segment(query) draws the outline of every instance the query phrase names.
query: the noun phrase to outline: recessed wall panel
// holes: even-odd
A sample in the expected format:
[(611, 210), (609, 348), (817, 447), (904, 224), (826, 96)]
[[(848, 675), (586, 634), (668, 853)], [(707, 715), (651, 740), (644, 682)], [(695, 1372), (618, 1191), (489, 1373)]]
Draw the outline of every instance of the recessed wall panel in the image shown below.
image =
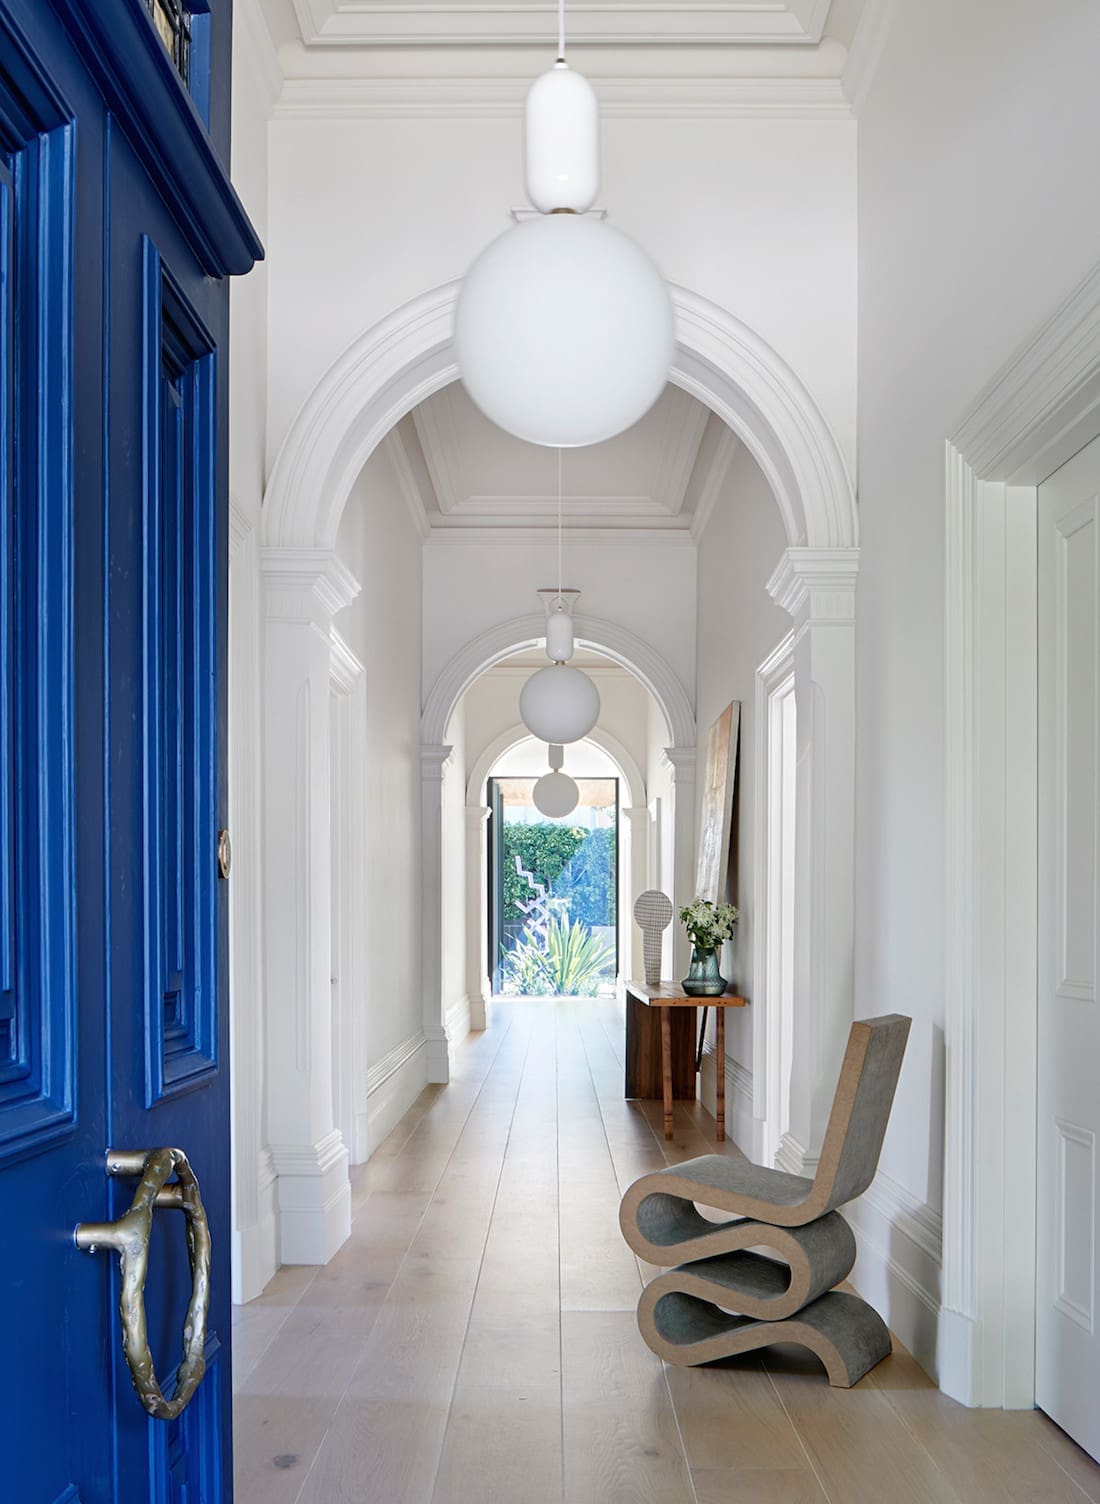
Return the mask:
[(1056, 1228), (1058, 1253), (1055, 1306), (1091, 1334), (1094, 1320), (1095, 1218), (1095, 1139), (1092, 1132), (1057, 1118), (1055, 1125), (1057, 1140), (1057, 1161)]
[(1096, 804), (1097, 506), (1095, 497), (1078, 508), (1060, 523), (1057, 593), (1057, 663), (1059, 702), (1058, 720), (1060, 787), (1057, 792), (1059, 835), (1058, 885), (1060, 942), (1058, 995), (1070, 999), (1095, 1001), (1097, 808)]

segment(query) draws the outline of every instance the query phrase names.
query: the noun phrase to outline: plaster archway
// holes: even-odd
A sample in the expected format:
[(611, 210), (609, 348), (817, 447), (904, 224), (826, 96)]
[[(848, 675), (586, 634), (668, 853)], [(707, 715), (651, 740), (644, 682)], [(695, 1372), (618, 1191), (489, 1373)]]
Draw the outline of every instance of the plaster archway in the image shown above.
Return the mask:
[[(493, 770), (512, 750), (523, 742), (533, 740), (530, 732), (521, 722), (495, 736), (478, 757), (467, 774), (466, 797), (467, 805), (481, 804), (487, 778)], [(597, 725), (583, 740), (591, 743), (605, 753), (618, 769), (632, 805), (644, 805), (646, 797), (645, 779), (635, 759), (620, 740)]]
[[(597, 651), (633, 674), (653, 696), (665, 720), (670, 746), (679, 748), (695, 747), (695, 717), (689, 696), (668, 663), (654, 647), (632, 631), (615, 624), (578, 614), (573, 623), (577, 645)], [(422, 719), (422, 742), (426, 745), (444, 744), (448, 723), (462, 695), (483, 672), (514, 653), (543, 645), (546, 631), (545, 615), (534, 613), (497, 624), (460, 648), (440, 672), (425, 698)]]
[[(362, 335), (326, 372), (290, 428), (272, 471), (262, 515), (265, 602), (264, 801), (267, 906), (283, 920), (267, 926), (267, 949), (284, 936), (298, 959), (269, 954), (269, 1025), (312, 1069), (286, 1073), (278, 1175), (296, 1187), (285, 1198), (315, 1247), (331, 1249), (347, 1232), (329, 1208), (346, 1202), (346, 1152), (321, 1088), (330, 1027), (328, 913), (330, 857), (328, 819), (328, 639), (333, 615), (359, 590), (333, 549), (353, 481), (378, 443), (415, 405), (457, 377), (451, 338), (457, 282), (414, 299)], [(712, 409), (741, 439), (770, 483), (789, 544), (767, 588), (795, 619), (799, 740), (800, 886), (796, 902), (800, 939), (796, 963), (800, 1049), (792, 1073), (805, 1109), (780, 1159), (786, 1169), (812, 1172), (827, 1121), (827, 1107), (851, 1017), (854, 910), (854, 605), (858, 520), (853, 488), (836, 439), (803, 383), (775, 351), (733, 315), (689, 291), (672, 288), (678, 342), (670, 379)], [(484, 642), (452, 660), (425, 703), (421, 754), (424, 849), (437, 854), (423, 865), (423, 1032), (429, 1080), (449, 1079), (449, 1040), (441, 1006), (439, 926), (431, 918), (440, 912), (440, 789), (449, 749), (442, 738), (450, 708), (466, 680), (505, 645)], [(692, 702), (672, 675), (663, 683), (635, 640), (620, 651), (662, 702), (671, 732), (667, 753), (679, 786), (677, 824), (687, 823), (683, 848), (691, 846), (691, 802), (684, 787), (696, 777)], [(588, 623), (590, 644), (617, 658), (613, 626)], [(534, 617), (520, 636), (537, 642), (544, 624)]]
[[(280, 449), (267, 487), (263, 512), (264, 539), (269, 548), (331, 550), (351, 487), (376, 445), (413, 407), (458, 377), (453, 350), (453, 320), (460, 282), (452, 282), (415, 298), (367, 330), (330, 367), (298, 413)], [(669, 379), (710, 407), (745, 443), (768, 480), (780, 510), (789, 545), (819, 549), (852, 548), (858, 545), (858, 521), (853, 487), (835, 436), (800, 378), (770, 346), (734, 315), (684, 288), (672, 287), (678, 345)]]

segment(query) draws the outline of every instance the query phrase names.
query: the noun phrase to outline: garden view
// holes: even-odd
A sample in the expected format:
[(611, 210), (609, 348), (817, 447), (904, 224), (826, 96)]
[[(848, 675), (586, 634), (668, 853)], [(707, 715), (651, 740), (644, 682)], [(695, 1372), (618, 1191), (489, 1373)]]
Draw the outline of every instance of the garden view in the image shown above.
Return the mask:
[(617, 965), (617, 781), (613, 779), (579, 779), (580, 801), (570, 817), (550, 821), (537, 812), (531, 800), (532, 779), (510, 778), (491, 781), (490, 797), (493, 809), (493, 920), (494, 992), (499, 995), (588, 996), (613, 994)]

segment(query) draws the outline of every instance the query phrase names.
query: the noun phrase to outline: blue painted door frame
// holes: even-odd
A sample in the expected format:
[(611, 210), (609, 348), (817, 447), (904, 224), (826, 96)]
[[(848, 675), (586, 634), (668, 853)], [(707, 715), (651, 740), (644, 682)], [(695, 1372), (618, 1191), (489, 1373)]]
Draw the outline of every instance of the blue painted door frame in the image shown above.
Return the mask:
[[(17, 1504), (227, 1504), (231, 1499), (229, 1095), (226, 884), (217, 878), (217, 833), (225, 824), (228, 276), (246, 272), (262, 251), (228, 180), (230, 0), (190, 0), (192, 77), (186, 87), (142, 0), (0, 0), (0, 1284), (5, 1304), (0, 1385), (0, 1496)], [(199, 1178), (214, 1240), (207, 1372), (191, 1404), (174, 1423), (148, 1418), (133, 1390), (120, 1344), (117, 1259), (75, 1250), (74, 1224), (118, 1218), (130, 1204), (135, 1182), (106, 1178), (105, 1150), (168, 1146), (183, 1148)], [(170, 1393), (191, 1282), (181, 1214), (166, 1209), (155, 1213), (146, 1296), (151, 1348), (163, 1387)]]

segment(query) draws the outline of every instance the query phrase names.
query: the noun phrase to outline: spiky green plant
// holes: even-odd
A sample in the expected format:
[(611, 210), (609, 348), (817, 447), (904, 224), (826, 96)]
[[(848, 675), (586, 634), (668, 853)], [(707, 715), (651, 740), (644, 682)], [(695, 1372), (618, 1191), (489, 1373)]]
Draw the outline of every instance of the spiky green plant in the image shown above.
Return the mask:
[(506, 972), (521, 993), (528, 995), (561, 996), (594, 996), (614, 957), (614, 951), (578, 919), (571, 924), (566, 918), (554, 916), (548, 922), (544, 944), (531, 937), (520, 940), (506, 958)]

